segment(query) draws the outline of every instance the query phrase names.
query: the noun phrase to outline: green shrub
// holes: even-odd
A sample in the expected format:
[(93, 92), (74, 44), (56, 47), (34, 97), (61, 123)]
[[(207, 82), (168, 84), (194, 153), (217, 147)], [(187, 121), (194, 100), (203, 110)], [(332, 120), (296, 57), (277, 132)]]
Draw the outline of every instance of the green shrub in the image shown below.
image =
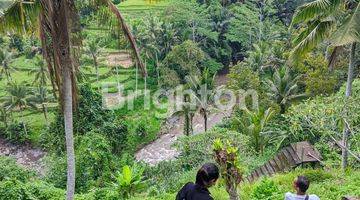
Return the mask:
[[(283, 199), (286, 192), (295, 192), (293, 188), (293, 182), (296, 177), (300, 175), (304, 175), (310, 178), (310, 186), (308, 192), (310, 194), (314, 194), (319, 195), (320, 199), (333, 200), (337, 200), (344, 196), (360, 196), (360, 189), (358, 186), (360, 183), (360, 172), (355, 170), (351, 170), (344, 174), (338, 169), (332, 169), (329, 171), (327, 171), (320, 169), (315, 170), (311, 169), (296, 169), (296, 170), (289, 172), (285, 174), (277, 174), (270, 178), (266, 178), (268, 183), (263, 185), (264, 180), (262, 179), (258, 180), (252, 183), (244, 183), (240, 186), (241, 190), (241, 198), (244, 200), (252, 200), (254, 199), (253, 195), (257, 192), (259, 187), (264, 187), (267, 185), (271, 185), (274, 183), (275, 186), (270, 187), (276, 187), (279, 189), (274, 189), (269, 199)], [(273, 182), (271, 184), (268, 182)]]
[(77, 191), (82, 192), (86, 191), (92, 187), (104, 187), (106, 182), (109, 182), (111, 179), (111, 175), (114, 171), (116, 167), (114, 161), (109, 143), (105, 137), (97, 133), (92, 132), (82, 137), (79, 146), (76, 151), (76, 156), (77, 160), (76, 165), (76, 172), (78, 175), (76, 181), (76, 185)]
[(94, 197), (95, 199), (108, 200), (117, 200), (119, 199), (119, 195), (118, 195), (117, 191), (115, 191), (111, 188), (100, 188), (95, 191)]
[[(345, 101), (344, 85), (339, 92), (328, 97), (317, 96), (302, 103), (291, 107), (285, 116), (285, 120), (289, 122), (289, 132), (288, 136), (289, 138), (288, 142), (296, 142), (306, 140), (316, 144), (322, 155), (325, 160), (336, 160), (338, 165), (340, 164), (339, 153), (339, 148), (335, 148), (330, 144), (334, 142), (331, 138), (332, 136), (337, 140), (341, 140), (343, 128), (345, 124), (344, 119), (349, 123), (351, 130), (355, 133), (360, 130), (360, 117), (359, 112), (354, 112), (360, 109), (360, 95), (358, 95), (360, 86), (360, 80), (356, 79), (353, 86), (353, 96)], [(360, 145), (359, 134), (354, 134), (349, 138), (350, 149), (355, 149)], [(352, 157), (349, 157), (349, 161), (354, 167), (356, 162)]]
[(212, 147), (213, 143), (216, 139), (232, 141), (233, 145), (239, 148), (239, 151), (243, 152), (247, 152), (251, 154), (252, 150), (251, 150), (248, 136), (239, 133), (234, 131), (230, 131), (226, 129), (220, 128), (214, 128), (209, 131), (205, 133), (199, 134), (189, 137), (181, 137), (177, 143), (175, 144), (177, 149), (181, 151), (181, 154), (178, 159), (180, 161), (188, 168), (198, 167), (205, 162), (213, 160), (213, 156)]
[(45, 181), (46, 181), (54, 185), (55, 187), (65, 189), (66, 187), (67, 174), (66, 172), (67, 168), (66, 161), (66, 157), (62, 155), (63, 156), (55, 155), (48, 155), (46, 165), (48, 166), (48, 170), (46, 174)]
[(126, 148), (127, 146), (128, 127), (126, 123), (121, 119), (122, 120), (117, 120), (109, 122), (105, 122), (98, 132), (102, 134), (103, 135), (105, 135), (112, 149), (112, 152), (116, 154), (120, 154), (122, 150)]
[[(76, 111), (74, 114), (74, 135), (85, 135), (90, 132), (93, 131), (97, 132), (107, 137), (110, 142), (113, 152), (119, 153), (123, 149), (125, 144), (126, 144), (125, 139), (128, 130), (126, 124), (116, 120), (116, 114), (112, 111), (103, 109), (102, 104), (102, 96), (98, 92), (94, 90), (87, 84), (80, 86), (80, 90), (79, 103)], [(65, 150), (65, 144), (63, 116), (61, 112), (58, 112), (55, 121), (51, 123), (50, 128), (42, 132), (41, 137), (41, 142), (46, 149), (53, 151), (61, 155)]]
[(0, 156), (0, 181), (3, 181), (7, 179), (15, 179), (21, 181), (26, 181), (30, 180), (30, 178), (34, 177), (35, 173), (19, 166), (16, 163), (15, 159), (3, 156)]
[(0, 182), (0, 200), (18, 199), (19, 200), (34, 200), (34, 199), (31, 193), (28, 191), (23, 183), (15, 179), (10, 179), (12, 180), (8, 180)]
[(36, 197), (33, 199), (40, 200), (60, 200), (64, 199), (65, 195), (65, 191), (61, 189), (56, 188), (48, 183), (40, 181), (33, 181), (35, 182), (30, 182), (26, 183), (26, 190), (31, 193), (33, 197)]
[[(105, 187), (106, 183), (110, 183), (112, 173), (115, 172), (116, 166), (114, 158), (111, 151), (111, 147), (105, 136), (98, 133), (92, 132), (86, 135), (77, 137), (78, 143), (76, 150), (76, 191), (81, 192), (86, 192), (90, 189), (94, 187)], [(46, 180), (52, 183), (57, 187), (65, 189), (66, 187), (66, 160), (65, 156), (57, 156), (53, 158), (49, 161), (50, 168)]]
[(22, 143), (30, 141), (30, 136), (32, 135), (32, 131), (31, 126), (23, 122), (13, 122), (15, 123), (11, 123), (5, 130), (4, 135), (7, 140), (16, 143)]
[(333, 178), (333, 175), (330, 173), (320, 169), (321, 170), (304, 170), (302, 175), (306, 176), (309, 180), (311, 182), (322, 182), (330, 179)]
[(275, 193), (279, 191), (279, 190), (275, 182), (269, 179), (266, 178), (261, 180), (260, 184), (256, 185), (251, 196), (252, 196), (252, 199), (263, 200), (269, 200), (273, 199), (272, 196)]
[(11, 49), (15, 49), (20, 53), (22, 53), (24, 49), (24, 44), (22, 36), (15, 34), (11, 34), (10, 37), (11, 39), (9, 40), (10, 44), (9, 42), (9, 48)]
[[(162, 69), (166, 69), (161, 73), (162, 80), (164, 80), (171, 86), (176, 86), (177, 81), (173, 81), (177, 79), (171, 79), (169, 78), (178, 77), (181, 83), (185, 83), (185, 76), (189, 75), (190, 72), (195, 72), (199, 70), (201, 63), (205, 61), (206, 57), (206, 53), (195, 43), (193, 41), (187, 40), (181, 44), (174, 46), (169, 53), (168, 53), (163, 61), (163, 65)], [(170, 73), (163, 73), (165, 72), (172, 72)]]

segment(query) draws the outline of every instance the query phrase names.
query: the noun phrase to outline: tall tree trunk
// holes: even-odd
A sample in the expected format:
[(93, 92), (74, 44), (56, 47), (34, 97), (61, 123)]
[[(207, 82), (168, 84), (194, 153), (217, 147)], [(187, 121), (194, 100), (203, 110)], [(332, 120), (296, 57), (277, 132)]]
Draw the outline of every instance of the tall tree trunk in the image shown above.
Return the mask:
[(21, 118), (21, 122), (23, 126), (26, 137), (28, 135), (27, 132), (27, 130), (24, 118), (23, 111), (23, 109), (20, 105), (20, 112)]
[(8, 126), (8, 114), (6, 108), (2, 107), (4, 108), (0, 108), (3, 110), (1, 110), (2, 114), (2, 120), (5, 126), (6, 129)]
[(340, 54), (344, 51), (344, 47), (342, 46), (336, 46), (331, 53), (331, 54), (328, 59), (328, 68), (329, 72), (333, 72), (334, 68)]
[(204, 110), (203, 113), (204, 123), (204, 127), (206, 133), (207, 131), (207, 124), (208, 118), (206, 110)]
[(237, 192), (237, 190), (236, 186), (232, 185), (231, 186), (227, 186), (226, 189), (229, 195), (229, 199), (232, 200), (240, 200), (240, 198)]
[(193, 132), (193, 124), (194, 112), (191, 111), (190, 114), (190, 133), (192, 136)]
[(54, 57), (54, 69), (59, 72), (60, 80), (57, 78), (57, 84), (61, 86), (61, 93), (60, 97), (61, 99), (60, 103), (64, 117), (65, 136), (66, 140), (67, 164), (67, 183), (66, 200), (73, 200), (75, 192), (75, 157), (74, 152), (73, 129), (73, 105), (76, 101), (76, 87), (73, 70), (73, 67), (70, 50), (70, 43), (68, 23), (68, 2), (74, 0), (54, 0), (50, 1), (46, 0), (41, 0), (41, 2), (44, 12), (48, 12), (44, 16), (48, 24), (53, 48), (51, 49)]
[(64, 101), (64, 115), (65, 133), (66, 139), (67, 161), (67, 200), (72, 200), (74, 199), (75, 187), (75, 156), (74, 152), (73, 129), (73, 117), (72, 94), (72, 87), (71, 70), (70, 66), (64, 66), (64, 72), (63, 77), (64, 83), (63, 87)]
[[(346, 85), (345, 97), (347, 102), (349, 96), (351, 96), (352, 88), (352, 84), (353, 80), (355, 63), (355, 58), (356, 44), (355, 42), (351, 44), (351, 49), (349, 61), (348, 74)], [(343, 147), (342, 150), (342, 169), (345, 170), (348, 164), (348, 150), (347, 152), (348, 146), (348, 140), (350, 133), (349, 127), (347, 126), (345, 126), (343, 133), (343, 139), (342, 137), (344, 149)]]
[(49, 125), (47, 113), (47, 107), (44, 102), (43, 104), (42, 102), (42, 109), (46, 123), (47, 127)]
[(190, 134), (190, 117), (188, 112), (185, 112), (184, 115), (185, 119), (184, 130), (186, 136), (189, 136)]
[(284, 114), (286, 111), (286, 105), (281, 103), (280, 106), (280, 114)]
[(119, 76), (118, 65), (115, 66), (116, 71), (116, 75), (117, 85), (117, 89), (119, 93), (120, 91), (120, 85)]
[(157, 76), (157, 80), (158, 88), (160, 85), (160, 78), (159, 65), (158, 56), (156, 52), (155, 54), (155, 61)]
[(96, 77), (98, 86), (100, 89), (99, 82), (99, 72), (97, 60), (96, 56), (93, 55), (92, 58), (93, 56), (93, 60), (96, 72)]

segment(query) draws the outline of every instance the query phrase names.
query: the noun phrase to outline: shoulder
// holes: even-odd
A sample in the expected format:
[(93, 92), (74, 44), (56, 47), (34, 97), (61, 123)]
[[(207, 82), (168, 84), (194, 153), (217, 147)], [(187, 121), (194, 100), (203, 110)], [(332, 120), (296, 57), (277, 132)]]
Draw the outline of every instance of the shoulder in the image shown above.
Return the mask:
[(182, 188), (184, 190), (188, 190), (193, 188), (194, 187), (194, 183), (190, 182), (186, 183)]
[(177, 200), (181, 200), (185, 199), (187, 195), (191, 189), (193, 185), (194, 184), (190, 182), (186, 184), (185, 184), (178, 193), (176, 197)]
[(289, 192), (288, 191), (285, 195), (285, 200), (289, 200), (293, 199), (294, 195), (293, 193)]
[(294, 195), (294, 194), (290, 192), (286, 192), (288, 193), (285, 193), (285, 197), (293, 197)]
[(320, 199), (317, 195), (311, 194), (313, 195), (309, 195), (309, 200), (320, 200)]

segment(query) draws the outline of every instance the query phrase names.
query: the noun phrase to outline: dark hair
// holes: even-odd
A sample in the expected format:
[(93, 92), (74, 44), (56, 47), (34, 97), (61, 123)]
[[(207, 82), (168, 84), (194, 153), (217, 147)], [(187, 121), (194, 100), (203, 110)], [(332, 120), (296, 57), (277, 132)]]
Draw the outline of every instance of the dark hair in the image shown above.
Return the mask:
[(308, 179), (304, 176), (298, 176), (296, 182), (296, 186), (298, 187), (301, 192), (305, 193), (309, 187), (310, 183)]
[(207, 186), (209, 182), (213, 180), (217, 180), (219, 177), (219, 170), (217, 166), (215, 164), (211, 163), (205, 163), (198, 171), (196, 177), (196, 184), (197, 184), (203, 187)]

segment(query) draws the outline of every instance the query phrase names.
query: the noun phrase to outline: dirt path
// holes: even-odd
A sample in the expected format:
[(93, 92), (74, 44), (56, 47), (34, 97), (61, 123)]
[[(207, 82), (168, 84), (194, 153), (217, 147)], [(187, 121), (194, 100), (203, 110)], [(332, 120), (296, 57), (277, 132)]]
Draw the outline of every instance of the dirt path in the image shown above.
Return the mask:
[[(151, 165), (155, 165), (162, 161), (175, 159), (180, 153), (174, 148), (172, 146), (177, 139), (178, 138), (183, 135), (183, 124), (184, 119), (174, 116), (167, 120), (166, 124), (162, 131), (161, 136), (156, 140), (143, 147), (143, 148), (136, 152), (135, 156), (137, 161), (142, 161)], [(226, 113), (214, 112), (209, 115), (208, 120), (208, 129), (220, 123), (224, 117), (229, 116), (231, 111), (227, 111)], [(194, 134), (198, 134), (204, 132), (204, 121), (202, 116), (198, 112), (194, 117), (193, 121), (194, 127), (193, 126)], [(227, 80), (225, 76), (219, 76), (217, 79), (217, 85), (222, 85), (226, 84)]]
[(13, 157), (19, 165), (24, 166), (25, 168), (34, 170), (40, 175), (44, 175), (45, 173), (45, 166), (42, 160), (46, 154), (47, 153), (38, 148), (34, 148), (30, 145), (29, 144), (21, 145), (13, 144), (0, 137), (0, 156), (6, 156)]

